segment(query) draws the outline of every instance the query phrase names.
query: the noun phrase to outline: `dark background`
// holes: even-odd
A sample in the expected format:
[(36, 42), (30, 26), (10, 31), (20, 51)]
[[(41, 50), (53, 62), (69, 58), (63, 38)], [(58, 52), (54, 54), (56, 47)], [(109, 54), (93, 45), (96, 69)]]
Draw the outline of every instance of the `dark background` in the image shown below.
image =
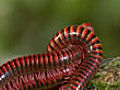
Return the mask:
[(30, 54), (41, 53), (46, 52), (47, 48), (47, 46), (50, 40), (56, 33), (57, 32), (64, 28), (64, 27), (69, 26), (76, 24), (80, 24), (84, 22), (88, 22), (92, 23), (95, 28), (95, 31), (98, 37), (101, 39), (104, 51), (104, 58), (114, 57), (120, 55), (120, 0), (0, 0), (0, 58), (1, 62), (0, 63), (4, 63), (7, 60), (14, 57), (24, 55)]

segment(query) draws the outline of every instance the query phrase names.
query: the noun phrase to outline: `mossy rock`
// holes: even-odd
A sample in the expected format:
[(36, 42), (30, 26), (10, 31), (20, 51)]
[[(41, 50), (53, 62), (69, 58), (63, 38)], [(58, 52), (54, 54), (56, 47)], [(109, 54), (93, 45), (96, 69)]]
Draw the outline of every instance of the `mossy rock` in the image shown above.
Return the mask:
[(103, 59), (107, 61), (104, 61), (103, 65), (102, 65), (100, 70), (99, 71), (95, 76), (93, 79), (94, 80), (91, 80), (87, 86), (88, 87), (84, 90), (120, 90), (120, 57), (115, 58), (110, 60), (111, 59)]

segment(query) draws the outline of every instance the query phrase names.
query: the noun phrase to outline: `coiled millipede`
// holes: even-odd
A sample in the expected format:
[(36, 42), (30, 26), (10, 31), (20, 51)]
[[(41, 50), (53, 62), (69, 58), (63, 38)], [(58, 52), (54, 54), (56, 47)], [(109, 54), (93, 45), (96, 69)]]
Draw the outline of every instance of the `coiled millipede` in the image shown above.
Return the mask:
[(89, 23), (85, 23), (81, 25), (76, 25), (69, 27), (67, 27), (62, 30), (53, 37), (48, 46), (48, 50), (47, 53), (43, 54), (30, 55), (26, 56), (19, 57), (15, 59), (11, 60), (0, 66), (0, 90), (19, 90), (39, 88), (42, 89), (48, 89), (53, 87), (58, 86), (60, 90), (83, 90), (86, 85), (99, 69), (100, 68), (103, 55), (102, 45), (101, 44), (98, 37), (95, 35), (93, 27)]

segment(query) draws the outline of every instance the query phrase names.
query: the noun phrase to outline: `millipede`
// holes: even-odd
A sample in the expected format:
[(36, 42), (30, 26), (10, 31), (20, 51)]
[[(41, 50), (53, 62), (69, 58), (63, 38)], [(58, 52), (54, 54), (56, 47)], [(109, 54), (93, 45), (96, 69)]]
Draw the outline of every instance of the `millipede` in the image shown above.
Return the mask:
[(0, 90), (24, 90), (35, 89), (37, 88), (43, 90), (56, 88), (60, 90), (84, 90), (84, 87), (85, 89), (87, 83), (91, 80), (99, 69), (101, 65), (103, 56), (103, 51), (102, 46), (99, 39), (96, 35), (94, 31), (94, 29), (90, 23), (84, 23), (80, 25), (75, 25), (68, 27), (66, 27), (57, 33), (51, 40), (48, 46), (48, 49), (46, 53), (42, 54), (28, 55), (16, 58), (9, 61), (0, 66)]

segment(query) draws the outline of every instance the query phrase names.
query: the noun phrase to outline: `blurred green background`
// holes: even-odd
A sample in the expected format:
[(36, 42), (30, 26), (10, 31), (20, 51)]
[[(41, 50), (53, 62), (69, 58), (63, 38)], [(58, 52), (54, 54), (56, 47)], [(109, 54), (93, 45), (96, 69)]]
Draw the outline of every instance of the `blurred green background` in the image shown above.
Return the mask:
[(104, 51), (104, 58), (114, 57), (120, 55), (120, 0), (0, 0), (0, 62), (3, 63), (7, 60), (14, 57), (24, 55), (30, 54), (41, 53), (45, 52), (47, 50), (47, 46), (50, 40), (55, 34), (57, 32), (64, 28), (64, 27), (76, 24), (80, 24), (84, 22), (88, 22), (92, 23), (95, 28), (95, 31), (98, 37), (101, 39)]

